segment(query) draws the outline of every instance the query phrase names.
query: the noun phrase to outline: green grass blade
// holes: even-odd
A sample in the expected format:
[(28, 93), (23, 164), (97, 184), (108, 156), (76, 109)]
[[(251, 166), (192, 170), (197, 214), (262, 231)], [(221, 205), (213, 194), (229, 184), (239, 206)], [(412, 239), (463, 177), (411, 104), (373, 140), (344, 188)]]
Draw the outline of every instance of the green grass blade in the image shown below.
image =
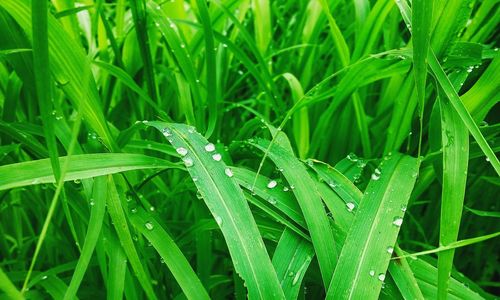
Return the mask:
[(429, 56), (429, 65), (435, 76), (437, 81), (460, 118), (476, 141), (488, 159), (498, 175), (500, 176), (500, 162), (497, 157), (480, 131), (477, 125), (470, 114), (465, 107), (449, 79), (439, 63), (432, 50)]
[(131, 223), (148, 239), (161, 256), (163, 260), (179, 284), (188, 299), (210, 299), (200, 280), (195, 273), (184, 255), (175, 243), (171, 236), (162, 228), (161, 224), (147, 214), (145, 210), (141, 208), (137, 208), (137, 211), (129, 215)]
[(352, 226), (348, 234), (327, 293), (327, 299), (357, 299), (361, 297), (375, 298), (379, 295), (390, 259), (403, 218), (410, 195), (418, 173), (419, 161), (414, 158), (398, 154), (393, 154), (385, 158), (372, 176), (372, 180), (369, 184), (356, 215)]
[[(423, 300), (425, 299), (419, 287), (416, 279), (414, 274), (407, 261), (404, 258), (397, 261), (391, 261), (388, 269), (404, 299), (416, 299)], [(403, 251), (396, 245), (394, 248), (396, 255), (400, 255)]]
[(286, 228), (285, 229), (278, 243), (272, 260), (285, 295), (286, 299), (296, 299), (300, 290), (301, 283), (312, 259), (314, 255), (314, 249), (310, 243)]
[(183, 158), (188, 170), (204, 200), (214, 217), (224, 236), (232, 258), (236, 272), (242, 277), (246, 284), (250, 298), (263, 299), (282, 299), (284, 296), (255, 222), (241, 190), (232, 176), (232, 171), (221, 160), (220, 154), (216, 152), (214, 147), (204, 138), (191, 127), (180, 124), (171, 124), (159, 122), (146, 123), (160, 130)]
[[(440, 99), (441, 124), (443, 155), (443, 174), (441, 204), (440, 231), (440, 237), (439, 241), (440, 245), (445, 246), (457, 240), (461, 220), (466, 187), (469, 149), (469, 132), (448, 99)], [(453, 264), (454, 250), (444, 252), (440, 252), (438, 262), (438, 299), (446, 299), (447, 293), (448, 280), (451, 274)]]
[(283, 174), (287, 180), (293, 193), (295, 196), (304, 216), (319, 263), (324, 285), (327, 286), (331, 279), (337, 259), (335, 244), (331, 227), (318, 192), (315, 188), (314, 181), (311, 179), (304, 166), (290, 151), (275, 143), (268, 150), (270, 142), (260, 139), (257, 141), (259, 142), (252, 144), (260, 150), (267, 153), (269, 158), (273, 161), (278, 168), (283, 169)]
[(425, 100), (425, 93), (427, 70), (427, 58), (429, 50), (432, 17), (433, 5), (433, 1), (429, 0), (414, 0), (412, 3), (412, 21), (413, 55), (413, 61), (415, 85), (416, 89), (419, 107), (420, 124), (419, 139), (419, 155), (422, 141), (423, 129), (423, 120)]
[(118, 192), (114, 181), (112, 175), (108, 175), (108, 186), (107, 209), (113, 223), (113, 225), (116, 231), (122, 247), (138, 280), (145, 292), (148, 299), (157, 299), (151, 284), (151, 280), (149, 275), (146, 272), (145, 266), (141, 262), (140, 258), (131, 235), (127, 221), (127, 217), (123, 209), (120, 195)]
[[(92, 154), (72, 155), (64, 178), (65, 181), (76, 180), (123, 172), (133, 170), (159, 168), (181, 168), (180, 166), (167, 161), (152, 157), (139, 154), (118, 154), (104, 153), (102, 154)], [(54, 183), (55, 179), (52, 172), (49, 159), (42, 159), (40, 160), (24, 162), (2, 166), (0, 166), (0, 190), (29, 185), (48, 183)], [(66, 163), (68, 157), (60, 157), (59, 159), (61, 166)]]
[(32, 1), (32, 18), (33, 62), (35, 83), (43, 124), (43, 128), (51, 163), (55, 178), (59, 181), (60, 169), (58, 157), (58, 152), (54, 130), (52, 111), (53, 106), (51, 96), (51, 88), (52, 84), (50, 71), (48, 37), (48, 5), (46, 1)]
[(90, 201), (91, 209), (90, 217), (84, 244), (79, 259), (67, 290), (64, 295), (64, 299), (72, 299), (75, 297), (82, 280), (89, 264), (100, 234), (104, 218), (105, 212), (107, 193), (107, 178), (103, 176), (95, 178), (92, 197)]

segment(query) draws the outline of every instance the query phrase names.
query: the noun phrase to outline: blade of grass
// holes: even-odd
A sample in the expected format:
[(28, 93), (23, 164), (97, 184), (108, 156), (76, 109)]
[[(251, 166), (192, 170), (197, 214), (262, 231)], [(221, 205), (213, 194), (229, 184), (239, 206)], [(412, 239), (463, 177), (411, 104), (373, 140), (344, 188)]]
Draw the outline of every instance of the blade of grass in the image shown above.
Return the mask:
[(414, 0), (412, 3), (412, 21), (413, 55), (413, 61), (415, 85), (419, 107), (420, 128), (419, 133), (418, 156), (420, 156), (421, 150), (423, 131), (423, 122), (425, 99), (425, 93), (427, 70), (427, 59), (430, 41), (431, 25), (432, 21), (433, 1), (429, 0)]
[[(59, 160), (61, 165), (68, 163), (68, 167), (64, 181), (83, 179), (133, 170), (157, 168), (183, 168), (173, 163), (160, 159), (139, 154), (118, 154), (104, 153), (102, 154), (90, 154), (74, 155), (70, 157), (68, 162), (68, 157), (60, 157)], [(0, 190), (29, 185), (47, 183), (55, 183), (55, 179), (52, 173), (49, 159), (38, 160), (0, 166)]]
[(9, 299), (18, 300), (24, 299), (24, 298), (21, 292), (19, 292), (15, 286), (1, 268), (0, 269), (0, 290), (2, 290)]
[(151, 278), (144, 267), (145, 267), (141, 262), (139, 255), (135, 247), (127, 221), (127, 217), (123, 209), (121, 198), (114, 181), (112, 175), (108, 175), (108, 186), (107, 209), (112, 221), (122, 247), (138, 280), (145, 292), (148, 299), (157, 299), (151, 284)]
[(211, 299), (195, 273), (184, 255), (175, 243), (171, 236), (162, 228), (161, 224), (152, 217), (148, 215), (144, 209), (137, 207), (135, 212), (129, 215), (131, 223), (148, 239), (161, 256), (163, 260), (179, 284), (185, 295), (189, 299)]
[[(459, 116), (451, 105), (449, 100), (441, 97), (439, 101), (440, 107), (443, 156), (443, 174), (441, 202), (440, 229), (440, 236), (439, 241), (440, 245), (445, 246), (456, 241), (459, 231), (466, 188), (469, 147), (469, 133)], [(451, 272), (453, 264), (454, 250), (439, 253), (438, 264), (438, 299), (446, 299), (448, 282)]]
[(284, 148), (277, 143), (270, 145), (269, 141), (259, 139), (254, 143), (250, 143), (257, 148), (266, 153), (279, 169), (283, 169), (283, 174), (290, 185), (290, 188), (295, 196), (304, 216), (318, 260), (324, 285), (327, 287), (331, 279), (337, 259), (337, 255), (332, 231), (322, 202), (318, 192), (315, 188), (314, 182), (310, 177), (302, 163), (290, 153), (290, 150)]
[(103, 176), (95, 178), (92, 197), (90, 201), (91, 209), (90, 217), (84, 244), (79, 259), (67, 290), (64, 295), (64, 299), (72, 299), (75, 297), (82, 280), (86, 272), (99, 237), (104, 219), (107, 194), (107, 178)]
[(160, 130), (167, 139), (176, 149), (183, 158), (188, 170), (204, 200), (214, 217), (224, 236), (232, 258), (236, 272), (242, 277), (246, 284), (250, 298), (264, 299), (268, 298), (277, 299), (283, 299), (284, 295), (252, 215), (241, 190), (232, 176), (232, 171), (221, 161), (221, 156), (211, 144), (191, 127), (180, 124), (173, 124), (158, 122), (148, 122), (147, 124)]
[(417, 159), (399, 154), (394, 154), (384, 158), (383, 162), (375, 171), (365, 193), (355, 217), (353, 224), (348, 234), (327, 293), (327, 299), (356, 299), (360, 297), (378, 298), (400, 227), (403, 221), (403, 216), (418, 173), (419, 162)]
[(275, 268), (282, 287), (285, 294), (286, 299), (297, 299), (301, 286), (302, 281), (314, 255), (314, 249), (310, 243), (288, 229), (285, 229), (279, 241), (272, 259), (274, 268)]

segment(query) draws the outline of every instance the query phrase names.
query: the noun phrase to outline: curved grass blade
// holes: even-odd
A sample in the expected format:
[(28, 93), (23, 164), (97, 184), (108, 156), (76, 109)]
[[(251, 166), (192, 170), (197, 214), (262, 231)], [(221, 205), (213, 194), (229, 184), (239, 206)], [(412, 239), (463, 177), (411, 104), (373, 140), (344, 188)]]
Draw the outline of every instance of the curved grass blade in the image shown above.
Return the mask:
[(285, 295), (286, 299), (296, 299), (300, 290), (301, 283), (312, 259), (314, 255), (314, 250), (311, 244), (290, 230), (289, 229), (285, 229), (279, 241), (272, 259), (273, 265), (276, 271)]
[(131, 223), (148, 239), (161, 256), (163, 260), (177, 281), (188, 299), (210, 299), (210, 298), (202, 284), (186, 258), (170, 236), (154, 218), (149, 217), (145, 210), (141, 208), (137, 208), (137, 211), (129, 215)]
[(93, 187), (93, 192), (92, 199), (90, 203), (91, 207), (90, 217), (84, 244), (80, 256), (70, 283), (64, 295), (64, 299), (73, 299), (75, 296), (87, 269), (99, 236), (100, 234), (104, 218), (106, 204), (107, 190), (107, 178), (102, 176), (95, 179)]
[[(140, 169), (165, 168), (182, 168), (181, 166), (164, 160), (140, 154), (103, 153), (101, 154), (92, 154), (72, 155), (66, 171), (64, 181), (76, 180)], [(48, 183), (54, 183), (55, 181), (51, 168), (49, 159), (38, 160), (0, 166), (0, 190), (37, 184)], [(60, 157), (59, 161), (61, 165), (65, 165), (67, 157)]]
[(223, 234), (230, 252), (236, 272), (242, 277), (246, 284), (250, 298), (257, 299), (283, 299), (284, 295), (251, 212), (242, 191), (232, 177), (232, 171), (221, 160), (221, 155), (215, 151), (215, 147), (191, 127), (181, 124), (174, 124), (159, 122), (148, 122), (147, 124), (159, 129), (181, 156), (188, 170), (204, 200), (213, 215)]
[(283, 174), (290, 185), (290, 188), (294, 194), (301, 209), (309, 231), (319, 264), (324, 285), (327, 287), (332, 277), (334, 268), (337, 261), (337, 256), (333, 234), (328, 218), (319, 194), (312, 179), (311, 179), (304, 166), (289, 150), (284, 148), (277, 143), (270, 146), (270, 142), (259, 138), (253, 145), (260, 150), (266, 153), (269, 158), (273, 161), (278, 168), (283, 169)]
[(375, 298), (379, 295), (385, 275), (403, 218), (404, 212), (416, 179), (419, 163), (417, 159), (399, 154), (394, 154), (385, 158), (381, 165), (376, 170), (362, 200), (351, 228), (348, 234), (327, 293), (327, 299), (357, 299), (361, 297)]

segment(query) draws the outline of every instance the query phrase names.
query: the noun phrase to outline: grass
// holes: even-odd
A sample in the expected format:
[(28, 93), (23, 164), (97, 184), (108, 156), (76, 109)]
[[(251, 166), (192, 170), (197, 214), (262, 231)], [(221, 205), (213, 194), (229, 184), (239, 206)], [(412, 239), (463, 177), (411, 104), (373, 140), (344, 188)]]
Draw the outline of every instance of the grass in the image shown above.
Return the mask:
[(498, 252), (498, 196), (500, 181), (498, 104), (500, 92), (498, 40), (499, 7), (495, 1), (362, 0), (354, 1), (250, 1), (246, 0), (184, 1), (97, 1), (93, 2), (2, 0), (0, 10), (0, 299), (76, 298), (141, 299), (324, 299), (496, 299), (500, 294)]

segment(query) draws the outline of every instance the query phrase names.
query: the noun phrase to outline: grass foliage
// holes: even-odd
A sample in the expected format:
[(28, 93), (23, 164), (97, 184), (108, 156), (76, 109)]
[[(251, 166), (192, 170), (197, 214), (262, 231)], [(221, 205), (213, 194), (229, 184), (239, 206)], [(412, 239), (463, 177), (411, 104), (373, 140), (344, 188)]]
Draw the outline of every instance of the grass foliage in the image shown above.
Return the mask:
[(498, 106), (500, 98), (499, 1), (365, 0), (348, 1), (184, 0), (51, 1), (1, 0), (0, 13), (0, 299), (185, 299), (495, 299), (500, 293), (498, 239), (500, 152)]

